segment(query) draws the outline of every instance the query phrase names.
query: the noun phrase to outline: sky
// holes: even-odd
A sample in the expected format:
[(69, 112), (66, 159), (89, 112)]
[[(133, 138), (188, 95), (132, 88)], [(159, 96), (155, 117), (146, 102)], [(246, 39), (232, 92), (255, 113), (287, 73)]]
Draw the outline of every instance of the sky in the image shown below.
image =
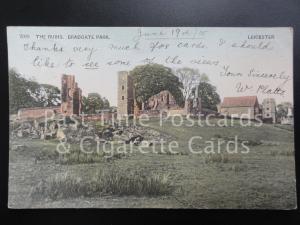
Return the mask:
[[(60, 79), (62, 74), (73, 74), (84, 95), (93, 92), (97, 92), (108, 99), (112, 105), (117, 105), (117, 71), (131, 71), (135, 66), (147, 63), (145, 59), (155, 59), (151, 62), (162, 64), (173, 69), (187, 67), (198, 69), (200, 73), (205, 73), (209, 77), (210, 83), (216, 86), (218, 93), (222, 100), (224, 97), (257, 95), (260, 103), (265, 98), (274, 98), (277, 104), (284, 101), (293, 102), (293, 28), (212, 28), (204, 27), (200, 28), (190, 27), (149, 27), (145, 28), (133, 27), (7, 27), (9, 68), (13, 68), (27, 78), (34, 78), (37, 82), (50, 84), (60, 87)], [(248, 76), (250, 72), (271, 77), (273, 78), (265, 78)], [(244, 88), (242, 92), (237, 92), (237, 87)], [(258, 35), (267, 35), (268, 39), (258, 39), (266, 36), (256, 36)], [(278, 86), (284, 93), (278, 94)], [(96, 65), (91, 68), (87, 69), (90, 65)], [(66, 68), (66, 62), (71, 62)], [(53, 63), (53, 68), (48, 67)], [(209, 64), (202, 62), (214, 62)], [(50, 63), (45, 62), (47, 58)]]

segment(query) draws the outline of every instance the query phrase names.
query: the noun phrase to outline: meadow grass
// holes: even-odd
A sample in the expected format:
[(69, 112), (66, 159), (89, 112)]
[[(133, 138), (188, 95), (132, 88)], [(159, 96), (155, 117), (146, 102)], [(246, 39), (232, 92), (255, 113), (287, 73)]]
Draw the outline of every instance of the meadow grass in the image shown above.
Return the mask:
[(172, 183), (170, 179), (169, 174), (165, 173), (161, 174), (155, 173), (147, 173), (143, 170), (135, 169), (130, 171), (126, 171), (114, 166), (108, 169), (100, 170), (90, 179), (84, 179), (71, 174), (67, 172), (55, 175), (55, 176), (45, 180), (42, 180), (37, 186), (32, 189), (31, 196), (34, 198), (49, 198), (53, 200), (60, 199), (78, 197), (82, 196), (87, 197), (101, 196), (105, 195), (124, 196), (158, 196), (171, 194), (173, 191)]
[[(26, 149), (22, 151), (10, 151), (9, 205), (15, 207), (33, 208), (62, 207), (114, 207), (118, 208), (131, 207), (152, 207), (171, 208), (184, 207), (203, 208), (292, 209), (296, 208), (296, 195), (294, 149), (294, 136), (292, 132), (276, 127), (272, 124), (264, 124), (260, 127), (251, 126), (243, 127), (236, 123), (226, 127), (192, 126), (173, 127), (168, 121), (159, 127), (159, 121), (150, 119), (149, 126), (153, 129), (167, 134), (180, 143), (176, 154), (172, 154), (172, 152), (143, 154), (135, 152), (129, 157), (115, 156), (115, 160), (107, 160), (101, 155), (97, 158), (87, 160), (83, 154), (79, 159), (76, 151), (64, 157), (69, 158), (66, 163), (62, 161), (55, 164), (52, 159), (43, 161), (54, 152), (57, 142), (37, 140), (21, 139), (15, 140), (15, 144), (26, 144)], [(251, 141), (249, 154), (231, 154), (224, 152), (221, 146), (221, 152), (212, 154), (192, 154), (187, 147), (188, 139), (196, 134), (204, 138), (194, 143), (193, 148), (203, 150), (207, 140), (215, 143), (220, 139), (231, 142), (233, 136), (238, 135), (239, 148), (241, 141)], [(39, 151), (43, 151), (41, 159), (42, 163), (32, 164), (34, 154), (39, 154)], [(180, 188), (183, 192), (177, 193)]]

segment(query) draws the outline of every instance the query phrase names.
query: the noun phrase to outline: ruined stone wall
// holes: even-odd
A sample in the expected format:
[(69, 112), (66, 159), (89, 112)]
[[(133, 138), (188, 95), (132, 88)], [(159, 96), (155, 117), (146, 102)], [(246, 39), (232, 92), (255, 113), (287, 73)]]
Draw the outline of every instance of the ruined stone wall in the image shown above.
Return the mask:
[(167, 112), (163, 111), (162, 113), (160, 110), (140, 110), (138, 117), (139, 116), (146, 114), (150, 117), (160, 117), (161, 115), (162, 114), (166, 114), (167, 116)]
[(82, 109), (82, 90), (79, 88), (77, 82), (76, 84), (73, 97), (73, 112), (74, 114), (79, 115), (81, 113)]
[(176, 109), (180, 108), (176, 103), (176, 101), (174, 97), (169, 91), (165, 90), (166, 91), (161, 91), (161, 92), (149, 98), (146, 104), (145, 105), (145, 109), (148, 110), (161, 110)]
[(112, 120), (114, 117), (115, 121), (117, 116), (116, 112), (104, 112), (106, 113), (98, 114), (92, 114), (84, 115), (84, 121), (104, 121), (102, 120), (107, 121)]
[(71, 115), (73, 114), (78, 115), (81, 113), (82, 103), (82, 92), (78, 85), (75, 81), (75, 76), (73, 75), (64, 75), (66, 74), (62, 75), (62, 80), (61, 85), (62, 83), (61, 90), (61, 112), (65, 114), (66, 115)]
[(78, 115), (81, 113), (82, 109), (82, 91), (78, 86), (78, 85), (75, 81), (75, 76), (71, 75), (67, 75), (63, 74), (61, 80), (61, 106), (45, 107), (40, 107), (24, 108), (19, 110), (17, 118), (22, 120), (27, 119), (34, 119), (44, 117), (46, 111), (49, 111), (49, 115), (52, 112), (58, 113), (62, 113), (66, 115), (71, 115), (73, 114)]
[(173, 116), (180, 115), (184, 116), (188, 114), (185, 108), (180, 108), (182, 109), (172, 109), (168, 111), (168, 116)]
[(59, 106), (55, 106), (53, 107), (42, 107), (24, 108), (19, 110), (18, 113), (18, 119), (22, 120), (33, 119), (41, 118), (45, 117), (45, 113), (47, 112), (47, 114), (50, 118), (53, 113), (60, 113), (61, 107)]

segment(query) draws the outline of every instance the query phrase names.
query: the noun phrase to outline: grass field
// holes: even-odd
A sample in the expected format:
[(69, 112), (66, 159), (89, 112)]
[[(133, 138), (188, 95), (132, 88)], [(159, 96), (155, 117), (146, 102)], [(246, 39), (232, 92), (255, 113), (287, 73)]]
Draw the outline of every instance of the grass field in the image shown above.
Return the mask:
[[(257, 127), (253, 124), (247, 127), (243, 127), (236, 122), (232, 126), (214, 127), (206, 126), (202, 127), (198, 126), (189, 127), (184, 125), (179, 127), (172, 126), (170, 121), (165, 121), (161, 127), (157, 119), (153, 119), (147, 124), (153, 129), (169, 135), (179, 143), (178, 154), (168, 153), (153, 153), (143, 154), (136, 149), (133, 153), (115, 157), (110, 160), (103, 158), (95, 160), (88, 156), (77, 155), (73, 163), (61, 163), (59, 156), (55, 152), (58, 141), (54, 140), (15, 139), (11, 140), (11, 147), (17, 145), (25, 145), (24, 149), (16, 151), (10, 149), (9, 168), (9, 207), (17, 208), (78, 207), (89, 207), (122, 208), (135, 207), (142, 208), (147, 207), (154, 208), (227, 208), (292, 209), (296, 208), (296, 192), (294, 150), (294, 138), (293, 129), (277, 127), (271, 124), (265, 124), (261, 127)], [(187, 148), (189, 139), (196, 134), (203, 138), (192, 143), (192, 147), (196, 150), (202, 150), (206, 145), (206, 140), (215, 143), (220, 139), (227, 142), (237, 135), (239, 139), (249, 141), (250, 152), (246, 154), (240, 152), (228, 155), (221, 146), (221, 153), (213, 154), (192, 154)], [(217, 123), (216, 119), (211, 119), (211, 124)]]

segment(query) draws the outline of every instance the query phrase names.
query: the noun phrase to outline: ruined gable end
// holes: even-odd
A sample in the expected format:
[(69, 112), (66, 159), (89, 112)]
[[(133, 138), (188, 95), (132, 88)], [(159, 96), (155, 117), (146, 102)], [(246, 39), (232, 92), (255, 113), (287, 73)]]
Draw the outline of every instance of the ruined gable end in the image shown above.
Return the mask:
[(78, 115), (81, 113), (82, 105), (82, 92), (78, 85), (75, 81), (75, 76), (73, 75), (68, 75), (64, 74), (63, 76), (62, 74), (61, 85), (62, 83), (61, 92), (61, 112), (66, 115), (71, 115), (73, 114)]

